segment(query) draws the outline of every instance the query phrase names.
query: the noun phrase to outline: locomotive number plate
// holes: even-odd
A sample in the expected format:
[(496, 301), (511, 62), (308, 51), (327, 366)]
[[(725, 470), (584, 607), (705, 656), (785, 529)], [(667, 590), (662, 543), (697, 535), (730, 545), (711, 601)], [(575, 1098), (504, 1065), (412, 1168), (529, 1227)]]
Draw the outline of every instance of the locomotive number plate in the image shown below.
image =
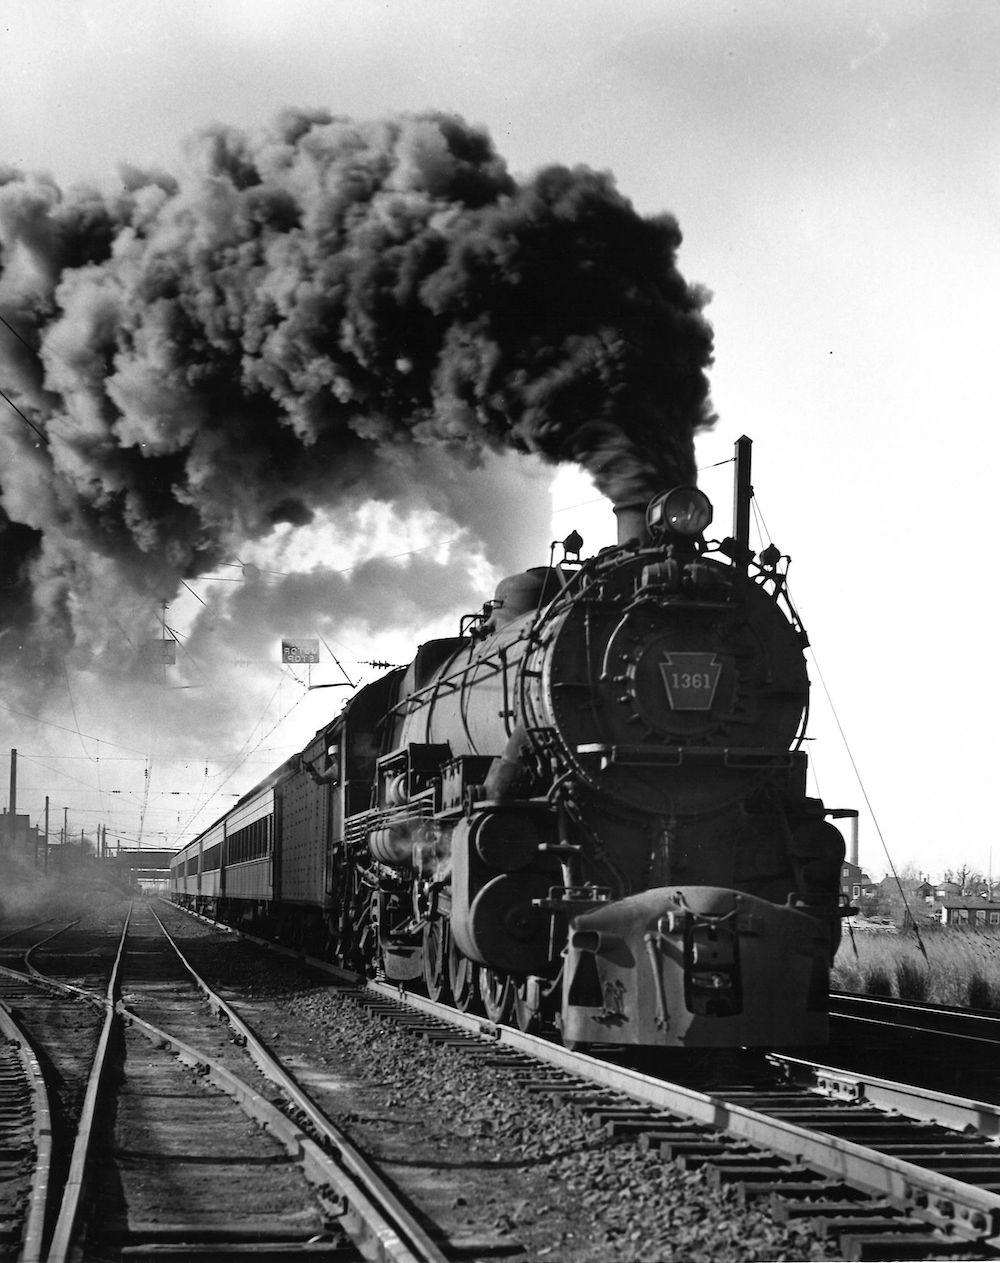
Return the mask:
[(717, 662), (715, 654), (704, 652), (671, 652), (665, 654), (660, 666), (670, 708), (675, 711), (707, 711), (711, 709), (723, 666)]

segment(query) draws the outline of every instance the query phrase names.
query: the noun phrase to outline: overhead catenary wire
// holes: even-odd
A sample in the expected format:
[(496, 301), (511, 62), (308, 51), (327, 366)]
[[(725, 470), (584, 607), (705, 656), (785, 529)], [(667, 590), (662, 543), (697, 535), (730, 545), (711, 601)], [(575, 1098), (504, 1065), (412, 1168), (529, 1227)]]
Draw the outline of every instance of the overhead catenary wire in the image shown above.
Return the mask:
[(926, 961), (928, 957), (916, 919), (912, 915), (906, 893), (898, 874), (880, 825), (859, 770), (828, 688), (817, 658), (814, 651), (810, 649), (811, 658), (828, 702), (835, 722), (844, 744), (845, 750), (855, 774), (863, 798), (870, 815), (891, 872), (900, 894), (907, 916), (913, 927), (919, 948)]
[[(815, 669), (841, 740), (884, 854), (891, 874), (899, 892), (908, 921), (912, 925), (919, 950), (927, 962), (928, 958), (917, 921), (910, 908), (910, 904), (893, 860), (880, 823), (835, 704), (824, 677), (814, 645), (809, 644), (808, 653)], [(771, 537), (755, 494), (750, 501), (761, 537), (771, 543)], [(786, 578), (786, 591), (791, 601), (791, 597)]]
[[(10, 397), (6, 392), (0, 389), (0, 396), (23, 422), (31, 429), (47, 447), (49, 441), (47, 434), (32, 422)], [(6, 318), (0, 315), (0, 323), (27, 349), (34, 355), (37, 351)]]
[[(71, 728), (65, 725), (43, 719), (36, 715), (0, 703), (0, 710), (19, 717), (28, 719), (43, 726), (53, 728), (57, 730), (100, 742), (113, 748), (132, 751), (141, 757), (144, 757), (144, 752), (139, 751), (134, 747), (112, 742), (105, 738), (86, 733), (82, 733), (79, 727)], [(92, 755), (76, 756), (92, 758)]]
[[(202, 806), (196, 808), (189, 814), (188, 819), (180, 832), (184, 833), (193, 828), (193, 823), (197, 818), (214, 800), (220, 793), (223, 788), (240, 770), (267, 738), (287, 719), (307, 694), (303, 692), (296, 697), (292, 704), (267, 732), (262, 734), (260, 740), (243, 755), (243, 751), (250, 742), (249, 736), (240, 751), (229, 761), (231, 765), (223, 780), (213, 791)], [(259, 720), (254, 724), (254, 728), (261, 722), (280, 691), (281, 681), (279, 683), (266, 704)]]
[(48, 436), (39, 427), (35, 425), (4, 391), (0, 388), (0, 396), (10, 407), (14, 412), (38, 437), (44, 444), (48, 445)]
[[(54, 729), (75, 734), (85, 754), (75, 757), (86, 759), (94, 765), (97, 780), (89, 783), (82, 777), (72, 777), (73, 783), (96, 794), (104, 804), (103, 809), (109, 815), (113, 808), (108, 801), (109, 790), (103, 783), (107, 776), (100, 771), (100, 761), (104, 756), (101, 751), (102, 743), (106, 748), (129, 749), (133, 747), (120, 746), (103, 738), (83, 731), (80, 725), (72, 688), (67, 674), (67, 692), (74, 725), (50, 724)], [(297, 701), (283, 713), (266, 733), (262, 733), (259, 741), (248, 749), (246, 741), (227, 767), (217, 774), (208, 797), (204, 801), (204, 788), (189, 795), (197, 800), (193, 805), (195, 816), (213, 802), (225, 784), (230, 783), (236, 774), (254, 760), (254, 756), (260, 746), (295, 710)], [(362, 568), (370, 562), (390, 561), (409, 557), (449, 547), (465, 536), (458, 535), (442, 540), (436, 540), (417, 548), (412, 548), (384, 557), (363, 558), (352, 565), (331, 570), (330, 574), (345, 575)], [(136, 793), (141, 794), (144, 812), (155, 811), (156, 791), (153, 787), (154, 781), (163, 778), (164, 762), (157, 753), (154, 763), (154, 756), (148, 752), (135, 759), (144, 763), (145, 771), (141, 788)], [(358, 687), (346, 670), (344, 663), (353, 660), (349, 652), (338, 657), (331, 647), (331, 643), (321, 636), (324, 647), (350, 687)], [(185, 645), (185, 636), (173, 627), (168, 628), (164, 619), (163, 623), (164, 635), (168, 632), (190, 659), (194, 659)], [(204, 599), (190, 583), (182, 580), (182, 586), (194, 599), (210, 613), (214, 612), (210, 603)], [(386, 669), (393, 664), (357, 658), (356, 661)], [(88, 752), (84, 741), (96, 742), (98, 747), (96, 754)], [(708, 469), (733, 462), (730, 458), (702, 467)], [(597, 496), (590, 500), (584, 501), (584, 505), (605, 501), (607, 497)], [(276, 570), (268, 572), (283, 577), (284, 572)], [(4, 708), (13, 714), (24, 714), (9, 708)], [(182, 760), (172, 760), (166, 762), (175, 765)], [(244, 562), (238, 561), (230, 564), (244, 566)], [(98, 808), (85, 808), (84, 810), (98, 812)], [(247, 581), (243, 578), (232, 581)], [(140, 833), (143, 826), (140, 819)], [(130, 644), (133, 637), (128, 637)], [(281, 686), (279, 681), (277, 692)]]

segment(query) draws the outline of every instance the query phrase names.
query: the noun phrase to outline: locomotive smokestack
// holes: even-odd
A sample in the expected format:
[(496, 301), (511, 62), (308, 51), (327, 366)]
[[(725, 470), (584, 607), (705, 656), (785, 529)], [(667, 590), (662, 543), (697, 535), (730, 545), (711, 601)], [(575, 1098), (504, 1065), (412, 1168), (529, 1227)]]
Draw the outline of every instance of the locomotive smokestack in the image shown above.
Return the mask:
[(644, 500), (632, 500), (616, 504), (612, 507), (617, 521), (617, 542), (621, 546), (637, 540), (641, 547), (649, 543), (650, 537), (646, 522), (646, 512), (648, 501)]

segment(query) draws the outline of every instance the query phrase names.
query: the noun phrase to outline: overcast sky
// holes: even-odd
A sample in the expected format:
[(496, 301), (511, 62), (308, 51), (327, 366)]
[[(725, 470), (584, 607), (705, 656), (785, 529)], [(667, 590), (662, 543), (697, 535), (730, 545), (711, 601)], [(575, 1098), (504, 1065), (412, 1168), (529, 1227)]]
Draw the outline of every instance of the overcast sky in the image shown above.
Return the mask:
[[(685, 237), (678, 261), (685, 277), (713, 294), (706, 311), (715, 333), (712, 396), (719, 420), (697, 440), (702, 485), (717, 505), (718, 536), (729, 532), (732, 466), (724, 465), (741, 433), (754, 439), (754, 481), (762, 522), (792, 559), (791, 588), (811, 637), (815, 786), (831, 805), (862, 807), (861, 861), (874, 875), (888, 869), (875, 820), (896, 865), (938, 874), (963, 863), (1000, 873), (1000, 838), (993, 820), (997, 715), (1000, 714), (993, 545), (997, 536), (997, 295), (1000, 292), (1000, 7), (992, 0), (4, 0), (1, 5), (0, 166), (113, 186), (120, 163), (176, 169), (183, 140), (215, 121), (253, 130), (288, 106), (324, 108), (360, 119), (426, 109), (453, 111), (489, 131), (513, 173), (580, 163), (613, 174), (641, 214), (675, 213)], [(335, 691), (306, 693), (276, 667), (233, 666), (170, 678), (199, 686), (202, 706), (222, 678), (245, 692), (243, 708), (215, 699), (241, 728), (226, 749), (192, 722), (175, 689), (162, 713), (186, 747), (106, 686), (68, 673), (62, 705), (42, 725), (8, 714), (0, 731), (23, 754), (18, 808), (38, 817), (45, 792), (74, 829), (108, 820), (109, 836), (135, 837), (142, 814), (147, 844), (200, 825), (299, 747), (340, 701)], [(549, 472), (527, 467), (494, 483), (523, 481), (534, 507), (514, 530), (498, 490), (498, 528), (510, 532), (507, 564), (544, 564), (550, 539), (577, 528), (590, 550), (610, 541), (610, 516), (584, 477), (561, 472), (549, 521)], [(308, 569), (309, 557), (334, 554), (346, 567), (359, 557), (448, 547), (448, 524), (416, 512), (398, 534), (371, 517), (363, 548), (323, 539), (322, 524), (294, 538), (293, 531), (217, 570), (216, 582), (247, 583), (247, 560), (264, 570)], [(383, 640), (348, 622), (333, 645), (353, 680), (362, 658), (401, 660), (415, 642), (452, 631), (460, 608), (443, 609), (439, 624), (386, 602)], [(166, 616), (175, 624), (211, 599), (207, 580)], [(501, 564), (482, 557), (483, 600)], [(313, 680), (336, 678), (328, 658)]]

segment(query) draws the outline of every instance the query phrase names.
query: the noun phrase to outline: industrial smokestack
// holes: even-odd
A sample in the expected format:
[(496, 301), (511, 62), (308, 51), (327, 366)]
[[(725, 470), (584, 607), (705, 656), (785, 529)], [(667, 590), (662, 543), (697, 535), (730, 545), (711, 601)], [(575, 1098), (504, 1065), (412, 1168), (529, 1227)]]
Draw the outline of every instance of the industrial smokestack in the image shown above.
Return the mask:
[(855, 809), (828, 809), (827, 814), (833, 819), (847, 819), (849, 823), (849, 840), (847, 852), (850, 863), (857, 867), (859, 866), (859, 852), (858, 839), (859, 811)]

